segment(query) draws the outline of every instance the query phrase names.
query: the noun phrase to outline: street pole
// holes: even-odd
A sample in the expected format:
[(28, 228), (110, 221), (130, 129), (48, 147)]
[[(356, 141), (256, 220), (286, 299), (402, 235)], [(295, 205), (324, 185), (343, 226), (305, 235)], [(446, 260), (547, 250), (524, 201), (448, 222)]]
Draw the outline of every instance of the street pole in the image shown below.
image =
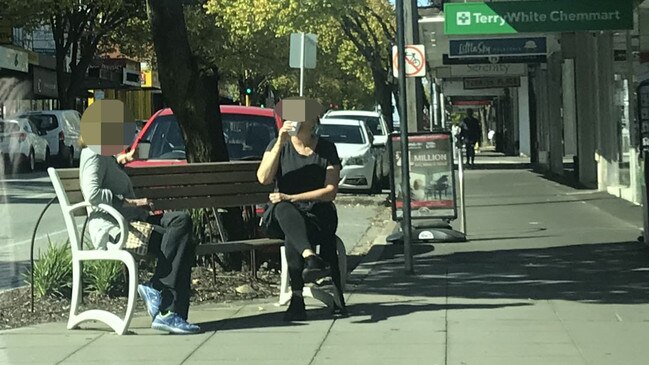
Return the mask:
[(396, 0), (397, 30), (397, 58), (399, 90), (401, 151), (402, 171), (403, 212), (402, 227), (404, 242), (404, 249), (405, 269), (406, 273), (410, 274), (414, 273), (413, 265), (412, 248), (411, 249), (412, 239), (410, 182), (409, 169), (409, 159), (408, 132), (409, 128), (406, 98), (405, 43), (405, 35), (404, 31), (405, 27), (404, 14), (404, 0)]
[(301, 31), (301, 41), (300, 62), (300, 96), (303, 96), (304, 81), (304, 77), (305, 49), (305, 33)]
[[(407, 125), (407, 129), (411, 132), (416, 132), (424, 125), (419, 123), (423, 120), (423, 97), (422, 93), (423, 89), (420, 78), (413, 77), (405, 79), (408, 103), (405, 106), (408, 110), (409, 119), (403, 121), (403, 126)], [(416, 0), (403, 0), (402, 15), (403, 13), (403, 31), (405, 43), (409, 45), (419, 44), (418, 6)]]
[(435, 82), (435, 78), (433, 76), (432, 81), (433, 79), (432, 86), (432, 95), (433, 111), (434, 115), (433, 115), (435, 127), (439, 128), (440, 127), (439, 118), (439, 98), (438, 93), (437, 86)]
[(430, 87), (429, 91), (430, 91), (429, 115), (429, 131), (432, 131), (434, 128), (434, 115), (433, 117), (434, 109), (433, 103), (434, 97), (434, 79), (431, 74), (430, 82), (429, 83)]
[(458, 139), (458, 143), (456, 143), (457, 154), (458, 158), (458, 168), (459, 192), (459, 196), (461, 211), (461, 229), (462, 233), (466, 236), (467, 235), (466, 218), (465, 192), (464, 177), (463, 156), (462, 147)]

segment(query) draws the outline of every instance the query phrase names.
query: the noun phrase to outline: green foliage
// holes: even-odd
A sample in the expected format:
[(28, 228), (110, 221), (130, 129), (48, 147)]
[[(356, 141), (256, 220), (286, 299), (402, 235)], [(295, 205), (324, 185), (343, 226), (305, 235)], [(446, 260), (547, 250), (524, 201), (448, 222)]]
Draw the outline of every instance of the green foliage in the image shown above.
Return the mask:
[(102, 295), (108, 295), (120, 289), (124, 286), (124, 282), (123, 271), (124, 267), (123, 262), (111, 260), (103, 260), (99, 261), (92, 261), (84, 262), (83, 267), (84, 288), (86, 292), (91, 292)]
[(208, 229), (210, 213), (208, 209), (191, 209), (187, 211), (191, 217), (193, 230), (192, 234), (192, 238), (194, 242), (198, 243), (207, 242), (209, 234), (209, 227)]
[[(44, 251), (39, 250), (34, 265), (34, 288), (36, 297), (54, 296), (63, 297), (70, 297), (72, 286), (72, 256), (69, 239), (62, 243), (55, 244), (48, 237), (48, 248)], [(91, 292), (106, 295), (119, 290), (125, 285), (122, 273), (123, 264), (118, 261), (89, 261), (83, 263), (83, 281), (85, 292)], [(31, 270), (24, 274), (26, 284), (31, 284)]]
[[(43, 253), (39, 248), (38, 255), (38, 259), (35, 261), (33, 269), (34, 273), (34, 287), (36, 296), (41, 297), (52, 295), (59, 296), (68, 296), (72, 287), (72, 258), (69, 241), (67, 241), (63, 244), (53, 244), (48, 236), (48, 249)], [(25, 275), (27, 285), (31, 283), (31, 269)]]

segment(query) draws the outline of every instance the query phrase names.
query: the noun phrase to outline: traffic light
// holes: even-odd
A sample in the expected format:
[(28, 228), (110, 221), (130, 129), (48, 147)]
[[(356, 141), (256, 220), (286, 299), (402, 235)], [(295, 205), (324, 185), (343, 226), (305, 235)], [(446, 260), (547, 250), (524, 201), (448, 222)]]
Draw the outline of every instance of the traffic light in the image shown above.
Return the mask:
[(246, 78), (244, 84), (244, 90), (246, 95), (252, 95), (254, 90), (254, 80), (251, 78)]

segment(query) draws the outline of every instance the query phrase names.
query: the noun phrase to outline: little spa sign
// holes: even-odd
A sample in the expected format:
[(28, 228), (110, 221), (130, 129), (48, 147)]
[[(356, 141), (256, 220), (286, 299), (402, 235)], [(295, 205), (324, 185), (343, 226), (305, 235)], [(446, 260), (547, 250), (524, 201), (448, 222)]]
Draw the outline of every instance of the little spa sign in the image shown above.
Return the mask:
[(445, 31), (446, 35), (491, 34), (507, 34), (531, 32), (554, 32), (587, 31), (633, 29), (633, 0), (553, 0), (551, 1), (511, 1), (480, 3), (447, 3), (444, 8), (445, 20)]

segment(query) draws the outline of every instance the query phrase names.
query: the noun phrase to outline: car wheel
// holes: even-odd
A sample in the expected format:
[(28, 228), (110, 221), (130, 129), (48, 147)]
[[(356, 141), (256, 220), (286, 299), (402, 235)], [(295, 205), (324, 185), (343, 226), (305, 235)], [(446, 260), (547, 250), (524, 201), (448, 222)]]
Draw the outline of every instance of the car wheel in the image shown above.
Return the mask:
[(59, 155), (62, 165), (66, 168), (70, 168), (74, 167), (74, 151), (72, 147), (64, 147), (59, 151)]
[(377, 174), (377, 168), (375, 165), (372, 177), (372, 181), (370, 189), (370, 193), (373, 194), (380, 194), (382, 190), (381, 189), (381, 183), (380, 179)]
[(42, 163), (42, 168), (43, 170), (47, 170), (47, 168), (51, 166), (51, 154), (49, 148), (49, 146), (46, 150), (44, 160)]
[(25, 159), (23, 163), (24, 163), (23, 168), (22, 170), (29, 173), (34, 172), (36, 167), (35, 156), (34, 150), (30, 148), (29, 154)]

